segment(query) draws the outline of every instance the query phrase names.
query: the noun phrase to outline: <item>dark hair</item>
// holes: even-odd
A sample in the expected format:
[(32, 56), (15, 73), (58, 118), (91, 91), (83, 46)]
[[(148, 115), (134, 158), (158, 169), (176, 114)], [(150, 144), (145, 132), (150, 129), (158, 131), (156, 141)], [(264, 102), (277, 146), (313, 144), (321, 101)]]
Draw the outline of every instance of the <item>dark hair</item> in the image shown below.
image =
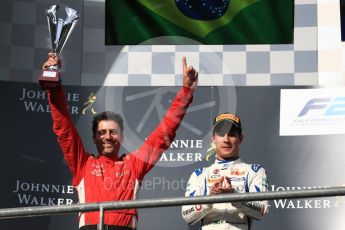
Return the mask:
[(118, 114), (110, 111), (105, 111), (101, 113), (94, 116), (92, 123), (92, 128), (93, 136), (95, 136), (98, 129), (98, 125), (100, 121), (105, 120), (112, 120), (118, 124), (121, 130), (121, 133), (123, 133), (123, 120), (121, 116), (121, 115)]

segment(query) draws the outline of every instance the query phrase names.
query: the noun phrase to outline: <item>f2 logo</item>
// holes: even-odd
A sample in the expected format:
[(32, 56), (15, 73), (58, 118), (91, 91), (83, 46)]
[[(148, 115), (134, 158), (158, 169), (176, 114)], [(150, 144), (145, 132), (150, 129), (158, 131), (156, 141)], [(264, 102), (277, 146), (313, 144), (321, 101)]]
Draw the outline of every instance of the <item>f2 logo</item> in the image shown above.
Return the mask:
[(308, 101), (304, 107), (298, 115), (298, 117), (301, 117), (305, 115), (311, 110), (324, 110), (323, 116), (341, 115), (345, 115), (345, 97), (337, 97), (333, 99), (332, 97), (327, 97), (329, 98), (314, 98)]

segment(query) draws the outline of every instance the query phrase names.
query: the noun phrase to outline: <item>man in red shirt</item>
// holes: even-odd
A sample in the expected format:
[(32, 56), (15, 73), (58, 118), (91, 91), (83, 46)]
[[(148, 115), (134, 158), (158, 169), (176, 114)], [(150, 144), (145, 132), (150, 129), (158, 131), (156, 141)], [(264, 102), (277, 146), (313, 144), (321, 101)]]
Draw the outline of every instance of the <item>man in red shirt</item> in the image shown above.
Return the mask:
[[(161, 155), (170, 145), (193, 97), (193, 93), (196, 87), (198, 78), (198, 73), (192, 66), (187, 66), (186, 58), (182, 58), (183, 72), (183, 86), (177, 94), (161, 122), (136, 151), (120, 157), (118, 155), (121, 144), (124, 140), (123, 131), (123, 121), (121, 116), (113, 112), (106, 111), (95, 116), (92, 124), (93, 140), (97, 149), (98, 155), (94, 155), (87, 152), (79, 135), (72, 121), (68, 112), (67, 104), (62, 86), (48, 90), (48, 98), (53, 121), (53, 129), (57, 137), (65, 159), (72, 173), (73, 179), (73, 185), (77, 190), (80, 203), (100, 202), (107, 201), (131, 200), (135, 199), (139, 186), (145, 175), (156, 163), (160, 159)], [(119, 210), (105, 211), (104, 216), (104, 223), (107, 229), (136, 229), (137, 213), (135, 209), (127, 209), (125, 210)], [(99, 211), (80, 213), (79, 220), (79, 229), (86, 230), (96, 229), (99, 222)], [(46, 69), (57, 64), (61, 65), (59, 58), (52, 53), (48, 53), (48, 60), (43, 64), (43, 69)]]

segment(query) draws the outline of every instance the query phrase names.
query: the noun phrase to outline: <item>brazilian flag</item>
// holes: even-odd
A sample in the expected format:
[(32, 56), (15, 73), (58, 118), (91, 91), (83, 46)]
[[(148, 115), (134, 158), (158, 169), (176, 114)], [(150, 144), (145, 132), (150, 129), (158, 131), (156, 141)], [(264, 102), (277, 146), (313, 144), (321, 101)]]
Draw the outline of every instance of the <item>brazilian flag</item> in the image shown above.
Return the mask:
[(172, 44), (176, 45), (195, 44), (289, 44), (293, 42), (293, 14), (294, 0), (106, 0), (106, 26), (105, 33), (106, 45), (130, 45), (145, 44), (149, 45), (162, 44)]

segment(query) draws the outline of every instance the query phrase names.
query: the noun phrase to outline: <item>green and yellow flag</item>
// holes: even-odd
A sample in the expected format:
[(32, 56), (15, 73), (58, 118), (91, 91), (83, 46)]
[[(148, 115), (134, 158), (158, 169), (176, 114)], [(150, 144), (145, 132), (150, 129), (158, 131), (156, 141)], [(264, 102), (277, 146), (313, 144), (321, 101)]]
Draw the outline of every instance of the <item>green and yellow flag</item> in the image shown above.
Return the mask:
[(201, 44), (289, 44), (293, 42), (293, 15), (294, 0), (106, 0), (106, 45), (127, 45), (148, 44), (152, 45), (157, 44), (174, 44), (178, 45), (203, 43)]

